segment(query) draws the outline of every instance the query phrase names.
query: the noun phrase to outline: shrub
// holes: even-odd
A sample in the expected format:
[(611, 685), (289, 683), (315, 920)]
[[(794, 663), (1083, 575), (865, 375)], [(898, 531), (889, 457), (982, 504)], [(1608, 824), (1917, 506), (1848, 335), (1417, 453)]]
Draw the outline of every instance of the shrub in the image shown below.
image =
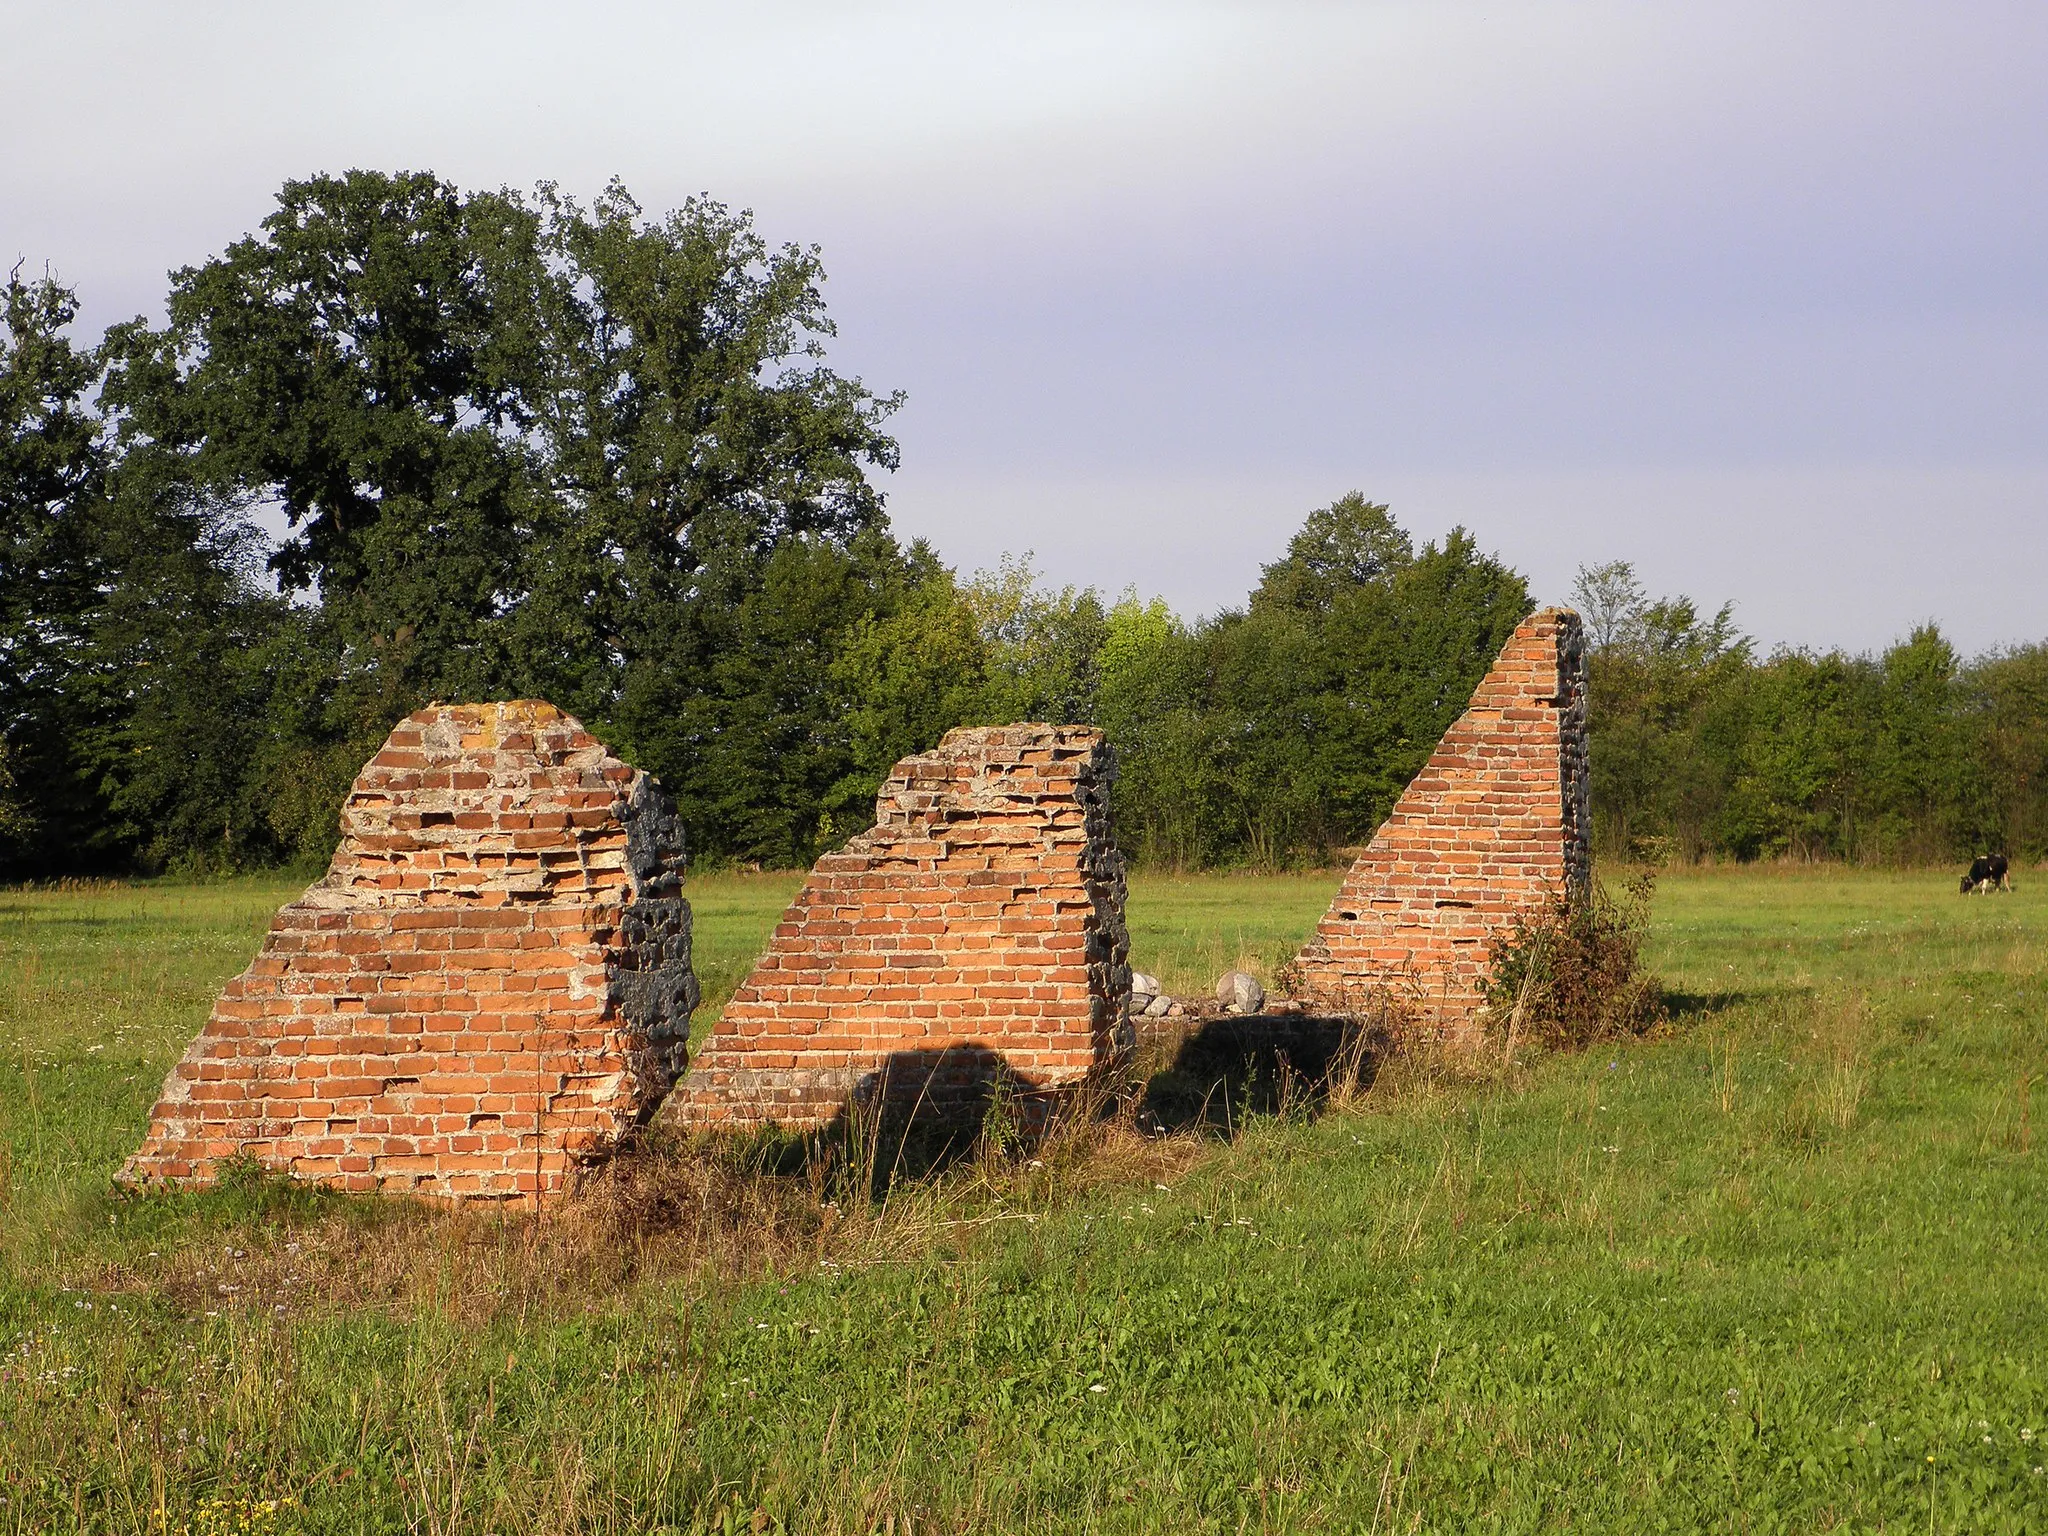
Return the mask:
[(1491, 1015), (1505, 1027), (1510, 1052), (1518, 1039), (1553, 1046), (1579, 1046), (1598, 1040), (1646, 1033), (1665, 1018), (1661, 980), (1642, 966), (1641, 947), (1648, 923), (1655, 876), (1647, 869), (1630, 876), (1618, 897), (1596, 880), (1579, 892), (1565, 887), (1554, 892), (1538, 912), (1518, 918), (1490, 947), (1487, 997)]

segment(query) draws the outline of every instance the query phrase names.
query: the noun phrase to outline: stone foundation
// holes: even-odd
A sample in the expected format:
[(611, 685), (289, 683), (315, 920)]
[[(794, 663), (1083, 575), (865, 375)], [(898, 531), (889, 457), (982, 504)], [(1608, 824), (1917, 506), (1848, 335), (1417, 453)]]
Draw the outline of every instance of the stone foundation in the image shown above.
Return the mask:
[(1022, 724), (952, 730), (932, 753), (904, 759), (880, 789), (874, 827), (821, 861), (775, 931), (769, 950), (726, 1008), (707, 1047), (663, 1110), (663, 1118), (688, 1127), (778, 1125), (800, 1129), (824, 1126), (853, 1101), (877, 1097), (941, 1115), (971, 1114), (999, 1087), (1029, 1105), (1081, 1081), (1128, 1047), (1124, 865), (1109, 835), (1110, 752), (1099, 730)]
[(1336, 899), (1294, 964), (1295, 986), (1309, 996), (1344, 1006), (1378, 991), (1412, 1008), (1452, 1037), (1476, 1037), (1491, 939), (1521, 915), (1540, 909), (1550, 893), (1590, 881), (1585, 642), (1579, 617), (1568, 609), (1545, 609), (1522, 621), (1474, 696), (1349, 872)]
[(534, 1201), (553, 1193), (658, 1105), (682, 1070), (697, 985), (690, 967), (690, 910), (680, 894), (685, 852), (675, 813), (650, 779), (610, 756), (576, 721), (542, 702), (429, 707), (403, 722), (355, 782), (343, 811), (344, 836), (328, 875), (278, 914), (255, 962), (225, 989), (202, 1033), (167, 1078), (144, 1143), (119, 1175), (126, 1184), (210, 1182), (230, 1157), (338, 1188)]

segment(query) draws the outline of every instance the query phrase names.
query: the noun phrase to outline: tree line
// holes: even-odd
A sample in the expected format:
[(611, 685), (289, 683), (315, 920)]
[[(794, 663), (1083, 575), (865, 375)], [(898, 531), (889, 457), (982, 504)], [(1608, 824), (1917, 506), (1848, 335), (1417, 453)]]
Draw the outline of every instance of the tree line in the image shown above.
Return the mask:
[[(705, 198), (651, 219), (616, 182), (586, 207), (558, 190), (467, 192), (429, 175), (359, 171), (287, 183), (259, 231), (171, 277), (160, 327), (136, 318), (86, 346), (73, 337), (78, 297), (52, 277), (8, 276), (0, 341), (0, 879), (139, 869), (220, 870), (325, 859), (346, 785), (397, 719), (428, 701), (540, 696), (569, 709), (674, 794), (700, 860), (800, 866), (865, 826), (882, 775), (954, 725), (1028, 719), (1100, 723), (1117, 746), (1119, 839), (1141, 860), (1176, 866), (1318, 862), (1369, 837), (1532, 603), (1525, 579), (1460, 531), (1418, 547), (1387, 509), (1353, 493), (1310, 515), (1240, 608), (1188, 620), (1157, 599), (1042, 586), (1026, 559), (963, 579), (889, 526), (876, 478), (898, 462), (887, 420), (899, 402), (831, 369), (819, 252), (765, 242), (747, 215)], [(1600, 837), (1616, 851), (1902, 857), (1954, 851), (1983, 838), (2032, 851), (2042, 840), (2043, 659), (2033, 650), (1961, 665), (1931, 631), (1881, 659), (1754, 654), (1727, 618), (1645, 600), (1624, 566), (1582, 580), (1596, 626), (1594, 766)]]
[(1573, 595), (1590, 628), (1593, 799), (1596, 840), (1610, 854), (1658, 859), (1790, 857), (1918, 864), (1996, 851), (2033, 859), (2048, 857), (2048, 645), (2015, 646), (1965, 661), (1931, 623), (1876, 656), (1782, 648), (1761, 656), (1725, 606), (1710, 616), (1688, 597), (1651, 600), (1625, 561), (1582, 569)]

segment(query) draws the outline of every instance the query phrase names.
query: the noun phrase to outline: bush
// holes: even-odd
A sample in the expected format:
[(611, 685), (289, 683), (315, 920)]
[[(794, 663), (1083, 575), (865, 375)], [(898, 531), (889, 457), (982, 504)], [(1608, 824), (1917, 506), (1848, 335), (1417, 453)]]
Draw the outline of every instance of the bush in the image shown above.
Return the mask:
[(1665, 1018), (1662, 981), (1643, 967), (1640, 950), (1647, 926), (1655, 876), (1646, 869), (1630, 877), (1617, 897), (1596, 880), (1583, 890), (1560, 889), (1534, 914), (1520, 918), (1490, 945), (1487, 997), (1491, 1015), (1505, 1027), (1510, 1050), (1517, 1039), (1553, 1046), (1580, 1046), (1599, 1040), (1647, 1033)]

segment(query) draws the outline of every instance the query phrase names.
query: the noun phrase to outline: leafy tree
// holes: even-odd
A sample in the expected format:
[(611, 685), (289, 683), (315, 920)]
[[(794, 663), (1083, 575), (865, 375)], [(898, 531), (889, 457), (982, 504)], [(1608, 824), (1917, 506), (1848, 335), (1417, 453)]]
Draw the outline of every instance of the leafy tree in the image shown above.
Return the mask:
[(1875, 786), (1888, 809), (1888, 841), (1899, 854), (1918, 860), (1936, 859), (1958, 843), (1958, 836), (1975, 820), (1969, 760), (1971, 747), (1957, 689), (1960, 658), (1932, 624), (1917, 627), (1906, 641), (1889, 649), (1882, 658), (1876, 717), (1879, 737), (1872, 767), (1879, 783)]
[[(882, 504), (866, 473), (896, 463), (881, 424), (894, 405), (823, 366), (824, 313), (817, 251), (765, 245), (746, 216), (704, 199), (651, 223), (616, 183), (587, 211), (559, 193), (464, 193), (428, 174), (359, 172), (287, 183), (260, 233), (175, 276), (163, 330), (132, 321), (112, 336), (106, 394), (134, 480), (154, 485), (157, 498), (228, 510), (275, 503), (290, 531), (269, 562), (283, 587), (315, 598), (320, 622), (294, 631), (290, 648), (332, 647), (317, 736), (358, 757), (395, 718), (430, 698), (544, 694), (643, 752), (643, 763), (686, 791), (685, 813), (711, 845), (789, 859), (811, 845), (821, 793), (848, 771), (829, 679), (834, 639), (874, 603), (845, 585), (884, 576)], [(316, 689), (293, 690), (290, 725), (303, 743)], [(319, 748), (296, 756), (302, 781), (330, 781)]]
[(1651, 601), (1625, 561), (1582, 569), (1575, 596), (1592, 618), (1592, 759), (1596, 838), (1606, 850), (1631, 854), (1925, 861), (1996, 849), (2018, 854), (2048, 851), (2048, 672), (2033, 647), (1984, 658), (1966, 667), (1934, 626), (1923, 626), (1878, 657), (1782, 649), (1759, 661), (1725, 605), (1709, 618), (1687, 597)]
[(1607, 848), (1636, 855), (1672, 840), (1681, 856), (1698, 856), (1710, 839), (1709, 827), (1725, 808), (1734, 771), (1729, 753), (1707, 750), (1729, 732), (1728, 707), (1748, 674), (1752, 643), (1734, 626), (1732, 604), (1704, 619), (1691, 598), (1650, 599), (1626, 561), (1581, 568), (1572, 594), (1588, 628), (1593, 801), (1596, 837)]
[(0, 770), (0, 875), (29, 867), (57, 849), (86, 864), (103, 854), (90, 764), (77, 749), (98, 722), (82, 714), (66, 688), (87, 644), (87, 623), (106, 575), (95, 553), (95, 527), (105, 490), (106, 451), (90, 397), (100, 378), (97, 360), (65, 335), (77, 315), (76, 295), (50, 276), (24, 282), (19, 264), (8, 275), (0, 321)]
[(340, 786), (323, 804), (321, 834), (310, 851), (286, 842), (271, 810), (273, 790), (259, 769), (270, 754), (269, 701), (280, 680), (275, 651), (309, 620), (262, 585), (260, 553), (247, 527), (238, 521), (196, 527), (200, 517), (138, 500), (130, 488), (119, 485), (104, 547), (118, 572), (93, 618), (90, 666), (71, 681), (75, 695), (95, 700), (100, 714), (116, 722), (98, 738), (108, 826), (146, 867), (221, 870), (271, 863), (307, 850), (323, 856), (333, 845)]
[(883, 600), (869, 607), (848, 629), (833, 669), (832, 684), (844, 703), (848, 740), (848, 770), (825, 799), (827, 822), (820, 839), (832, 843), (868, 825), (877, 788), (895, 763), (910, 754), (927, 751), (954, 725), (1006, 722), (1007, 716), (991, 705), (986, 644), (972, 609), (952, 575), (922, 540), (911, 545), (902, 564), (880, 588)]
[(1252, 610), (1274, 607), (1302, 611), (1327, 610), (1341, 599), (1386, 581), (1414, 560), (1411, 538), (1392, 519), (1388, 505), (1371, 503), (1355, 490), (1311, 514), (1291, 541), (1284, 559), (1263, 568), (1261, 584), (1251, 597)]
[(1205, 863), (1229, 845), (1216, 805), (1215, 765), (1222, 756), (1217, 723), (1208, 711), (1208, 659), (1203, 639), (1159, 598), (1144, 602), (1133, 590), (1117, 602), (1105, 616), (1104, 641), (1098, 656), (1097, 720), (1116, 747), (1118, 774), (1112, 796), (1119, 843), (1145, 862), (1177, 868)]
[(0, 736), (0, 848), (5, 850), (10, 865), (18, 864), (35, 826), (33, 815), (24, 789), (10, 766), (16, 750)]
[(634, 760), (660, 765), (664, 782), (690, 816), (693, 848), (708, 856), (775, 865), (801, 864), (866, 825), (872, 806), (848, 813), (849, 781), (857, 773), (847, 701), (834, 682), (862, 628), (892, 613), (916, 582), (901, 553), (887, 536), (873, 533), (844, 546), (813, 535), (786, 540), (741, 571), (722, 565), (723, 582), (683, 609), (674, 654), (693, 661), (670, 672), (650, 665), (632, 673), (610, 737)]
[(344, 652), (339, 665), (370, 691), (389, 681), (403, 700), (492, 693), (506, 614), (525, 595), (519, 569), (534, 491), (524, 390), (535, 373), (529, 310), (539, 268), (534, 217), (501, 195), (466, 197), (430, 176), (358, 172), (287, 183), (260, 234), (234, 243), (219, 258), (174, 273), (162, 332), (134, 320), (111, 335), (107, 400), (118, 416), (124, 450), (166, 495), (230, 506), (278, 505), (290, 531), (269, 561), (286, 590), (316, 590)]
[[(1267, 865), (1323, 856), (1333, 847), (1367, 839), (1459, 712), (1531, 603), (1523, 579), (1478, 549), (1463, 529), (1419, 551), (1383, 508), (1354, 493), (1311, 515), (1282, 560), (1269, 567), (1245, 612), (1223, 614), (1183, 639), (1135, 606), (1123, 612), (1124, 645), (1145, 658), (1141, 666), (1103, 663), (1105, 714), (1131, 777), (1120, 789), (1119, 812), (1146, 827), (1144, 847), (1165, 847), (1176, 862), (1242, 858)], [(1150, 697), (1158, 713), (1146, 721), (1141, 701)]]
[(8, 338), (0, 392), (6, 398), (6, 557), (0, 564), (0, 657), (8, 726), (4, 754), (15, 789), (7, 796), (5, 867), (77, 870), (121, 862), (229, 865), (274, 858), (280, 851), (249, 768), (260, 747), (269, 676), (260, 660), (275, 631), (294, 617), (259, 582), (248, 525), (233, 504), (208, 502), (158, 475), (149, 455), (117, 455), (91, 394), (101, 380), (101, 361), (62, 334), (75, 316), (75, 298), (52, 281), (24, 285), (15, 273), (8, 294)]
[(1970, 757), (1976, 789), (1968, 824), (1962, 829), (1971, 852), (2002, 851), (2012, 853), (2048, 851), (2048, 645), (2032, 645), (1983, 656), (1964, 669), (1958, 681), (1969, 726)]
[(981, 572), (962, 592), (985, 643), (988, 693), (985, 708), (994, 718), (1082, 724), (1094, 720), (1099, 686), (1098, 657), (1108, 632), (1105, 609), (1097, 591), (1069, 586), (1056, 592), (1039, 589), (1030, 555), (1004, 557), (995, 570)]
[(1852, 853), (1862, 832), (1862, 787), (1868, 783), (1869, 739), (1865, 726), (1873, 703), (1874, 669), (1866, 662), (1836, 654), (1817, 656), (1787, 650), (1772, 656), (1748, 681), (1744, 729), (1738, 739), (1734, 778), (1717, 839), (1721, 847), (1741, 858), (1788, 855), (1799, 858)]
[(1345, 711), (1373, 750), (1351, 757), (1338, 803), (1344, 807), (1343, 837), (1357, 841), (1378, 825), (1459, 714), (1517, 626), (1535, 607), (1523, 578), (1495, 557), (1481, 552), (1468, 532), (1458, 527), (1439, 545), (1429, 542), (1411, 564), (1397, 572), (1381, 598), (1367, 591), (1332, 610), (1325, 643), (1332, 654), (1345, 658)]
[(1325, 645), (1321, 615), (1275, 608), (1221, 616), (1206, 635), (1210, 674), (1212, 807), (1233, 850), (1260, 867), (1272, 867), (1332, 841), (1346, 725), (1342, 670)]
[(1608, 653), (1627, 648), (1630, 637), (1651, 603), (1628, 561), (1615, 561), (1580, 567), (1574, 583), (1573, 600), (1586, 628), (1589, 645), (1595, 653)]
[[(1525, 582), (1461, 531), (1419, 548), (1386, 508), (1355, 492), (1311, 513), (1241, 609), (1186, 622), (1157, 600), (1041, 587), (1027, 555), (961, 584), (926, 546), (892, 538), (872, 475), (896, 462), (885, 399), (826, 366), (822, 273), (816, 249), (767, 246), (746, 216), (704, 198), (653, 220), (615, 183), (586, 208), (558, 191), (466, 193), (430, 175), (359, 172), (288, 182), (260, 232), (173, 276), (164, 327), (129, 321), (93, 350), (70, 340), (77, 299), (54, 280), (8, 276), (0, 341), (0, 876), (112, 865), (219, 867), (326, 855), (342, 789), (395, 719), (429, 698), (541, 694), (573, 710), (677, 793), (700, 855), (801, 864), (863, 826), (882, 774), (956, 724), (1031, 718), (1103, 724), (1121, 755), (1115, 802), (1125, 847), (1170, 864), (1311, 860), (1370, 836), (1531, 605)], [(1595, 832), (1604, 848), (1636, 854), (1912, 858), (1986, 849), (2048, 854), (2048, 652), (2034, 646), (1964, 662), (1930, 625), (1877, 657), (1781, 650), (1759, 661), (1729, 609), (1649, 596), (1626, 561), (1583, 568), (1576, 592), (1591, 632)], [(281, 540), (256, 531), (266, 508), (284, 522)]]

